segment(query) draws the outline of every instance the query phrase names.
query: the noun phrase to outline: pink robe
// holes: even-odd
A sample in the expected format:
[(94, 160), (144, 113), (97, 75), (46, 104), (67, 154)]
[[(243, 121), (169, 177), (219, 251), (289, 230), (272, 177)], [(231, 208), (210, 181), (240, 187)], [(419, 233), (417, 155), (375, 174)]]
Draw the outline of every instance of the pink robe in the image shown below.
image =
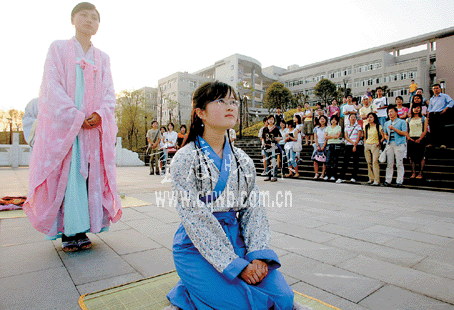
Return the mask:
[[(110, 69), (110, 61), (108, 55), (95, 48), (94, 53), (95, 66), (87, 64), (84, 70), (85, 91), (82, 109), (78, 110), (75, 105), (76, 71), (75, 38), (63, 41), (56, 41), (51, 44), (46, 59), (42, 84), (40, 89), (38, 123), (35, 134), (35, 142), (30, 162), (30, 173), (28, 198), (23, 208), (32, 224), (38, 231), (49, 234), (57, 218), (65, 195), (71, 158), (72, 144), (79, 133), (82, 166), (81, 173), (88, 181), (88, 196), (91, 232), (95, 233), (100, 232), (103, 227), (108, 226), (110, 221), (115, 222), (119, 220), (122, 214), (120, 201), (116, 187), (115, 144), (118, 129), (115, 122), (115, 105), (116, 101)], [(85, 118), (89, 117), (95, 111), (101, 116), (101, 125), (94, 129), (85, 130), (81, 128)]]

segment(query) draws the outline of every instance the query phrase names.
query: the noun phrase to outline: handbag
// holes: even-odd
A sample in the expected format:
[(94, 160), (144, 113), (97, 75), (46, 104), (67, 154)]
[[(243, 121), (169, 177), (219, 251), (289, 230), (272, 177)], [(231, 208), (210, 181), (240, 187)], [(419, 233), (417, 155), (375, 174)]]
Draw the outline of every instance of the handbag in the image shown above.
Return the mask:
[(386, 146), (382, 152), (381, 153), (379, 157), (379, 162), (381, 163), (385, 163), (387, 160), (387, 153), (388, 145), (386, 145)]
[(322, 152), (317, 153), (314, 157), (314, 160), (318, 162), (326, 162), (326, 157), (324, 153)]
[(296, 140), (293, 144), (292, 148), (293, 150), (293, 152), (300, 152), (302, 149), (302, 144), (297, 141)]

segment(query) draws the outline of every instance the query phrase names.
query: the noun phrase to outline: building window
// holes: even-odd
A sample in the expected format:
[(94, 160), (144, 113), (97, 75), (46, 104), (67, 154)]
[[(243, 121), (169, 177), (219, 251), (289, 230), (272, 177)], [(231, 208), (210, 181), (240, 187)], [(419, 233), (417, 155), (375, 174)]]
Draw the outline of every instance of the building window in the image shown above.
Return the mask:
[(234, 70), (234, 65), (231, 65), (231, 70)]

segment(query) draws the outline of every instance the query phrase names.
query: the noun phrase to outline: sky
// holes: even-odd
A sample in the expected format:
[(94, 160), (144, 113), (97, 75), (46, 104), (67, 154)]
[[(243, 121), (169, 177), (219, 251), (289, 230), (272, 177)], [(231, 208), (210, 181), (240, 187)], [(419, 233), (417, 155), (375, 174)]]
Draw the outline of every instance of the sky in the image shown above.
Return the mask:
[[(238, 0), (222, 1), (204, 0), (182, 1), (141, 1), (135, 0), (123, 1), (93, 0), (101, 16), (101, 23), (97, 34), (92, 39), (93, 45), (110, 55), (115, 89), (117, 93), (123, 90), (138, 89), (145, 86), (156, 87), (160, 79), (179, 71), (195, 72), (235, 53), (246, 55), (259, 61), (263, 68), (273, 65), (285, 68), (294, 64), (302, 66), (454, 26), (454, 1), (450, 0), (380, 0), (306, 1), (300, 0), (274, 1)], [(16, 108), (23, 111), (27, 103), (38, 96), (46, 54), (52, 41), (71, 38), (75, 33), (70, 17), (71, 9), (81, 1), (61, 0), (22, 1), (18, 0), (2, 4), (2, 16), (0, 23), (2, 46), (0, 88), (1, 94), (0, 109)]]

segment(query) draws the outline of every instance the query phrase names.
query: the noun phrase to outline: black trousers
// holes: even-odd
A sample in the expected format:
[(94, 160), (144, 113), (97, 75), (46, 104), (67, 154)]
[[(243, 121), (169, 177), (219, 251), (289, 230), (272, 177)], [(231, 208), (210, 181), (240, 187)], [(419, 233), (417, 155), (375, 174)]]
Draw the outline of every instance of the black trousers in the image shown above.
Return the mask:
[[(353, 145), (345, 145), (344, 150), (344, 159), (340, 176), (341, 179), (346, 179), (346, 174), (348, 167), (351, 167), (352, 178), (357, 179), (358, 168), (359, 162), (359, 158), (361, 154), (364, 154), (364, 150), (362, 145), (357, 145), (356, 150), (357, 151), (353, 152)], [(352, 166), (349, 165), (352, 160)]]
[(439, 112), (433, 112), (429, 114), (430, 137), (430, 143), (434, 146), (439, 146), (445, 144), (446, 144), (444, 140), (446, 139), (445, 126), (447, 119), (446, 117), (447, 113), (443, 114)]

